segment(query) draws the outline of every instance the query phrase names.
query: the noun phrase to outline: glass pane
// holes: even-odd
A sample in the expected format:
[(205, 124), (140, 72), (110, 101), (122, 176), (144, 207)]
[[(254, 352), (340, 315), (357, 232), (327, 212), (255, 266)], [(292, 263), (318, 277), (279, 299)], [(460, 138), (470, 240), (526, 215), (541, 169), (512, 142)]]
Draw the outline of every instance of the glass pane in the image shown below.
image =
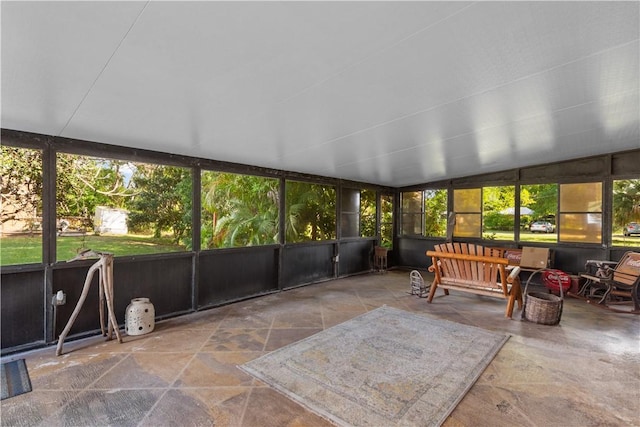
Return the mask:
[(343, 213), (358, 213), (360, 204), (360, 190), (354, 189), (343, 188), (342, 191), (341, 205), (341, 209)]
[(613, 180), (613, 203), (612, 244), (618, 246), (640, 246), (640, 179)]
[(415, 235), (422, 236), (422, 214), (402, 214), (402, 235)]
[(402, 202), (402, 211), (401, 234), (404, 235), (422, 235), (422, 210), (423, 206), (422, 199), (422, 192), (404, 192), (401, 194)]
[(285, 236), (286, 242), (299, 242), (335, 239), (336, 227), (336, 192), (335, 187), (294, 181), (287, 181), (285, 198), (286, 212), (285, 222), (286, 226)]
[(42, 152), (38, 150), (1, 146), (0, 185), (2, 199), (1, 205), (0, 252), (0, 265), (9, 265), (35, 263), (42, 263)]
[(521, 226), (520, 241), (557, 242), (557, 233), (556, 218), (558, 206), (558, 184), (538, 184), (536, 185), (524, 185), (520, 187), (521, 191), (520, 226)]
[(391, 248), (393, 243), (393, 195), (382, 195), (380, 200), (381, 204), (381, 245), (388, 248)]
[(402, 192), (402, 213), (421, 213), (422, 203), (422, 192)]
[(203, 171), (201, 175), (202, 179), (201, 198), (202, 212), (201, 219), (201, 245), (203, 249), (252, 246), (278, 243), (279, 213), (279, 179), (247, 175), (207, 171)]
[(191, 244), (191, 191), (192, 181), (190, 169), (152, 164), (128, 162), (109, 159), (59, 153), (57, 157), (56, 205), (58, 234), (57, 243), (57, 260), (66, 260), (74, 257), (80, 249), (94, 249), (113, 253), (117, 256), (169, 252), (187, 250)]
[(425, 190), (425, 236), (434, 237), (446, 237), (447, 225), (447, 189), (439, 189), (437, 190)]
[(560, 184), (560, 212), (602, 212), (602, 182), (593, 182), (591, 183)]
[(470, 237), (481, 238), (481, 214), (456, 214), (455, 216), (454, 237)]
[(342, 213), (341, 218), (341, 229), (342, 237), (359, 237), (359, 231), (360, 227), (358, 214)]
[(483, 201), (483, 222), (482, 226), (483, 238), (493, 240), (514, 240), (515, 212), (515, 186), (497, 186), (495, 187), (485, 187), (482, 189)]
[(376, 192), (369, 190), (362, 190), (360, 194), (360, 216), (361, 230), (360, 232), (362, 237), (374, 237), (376, 234)]
[(454, 212), (458, 213), (461, 212), (481, 212), (481, 204), (482, 200), (481, 195), (481, 188), (474, 188), (472, 189), (458, 189), (454, 190)]
[(602, 237), (602, 215), (590, 213), (588, 214), (565, 214), (561, 213), (559, 217), (559, 223), (560, 233), (559, 238), (561, 242), (566, 242), (601, 243)]
[(359, 237), (360, 233), (359, 215), (360, 203), (360, 190), (354, 189), (342, 188), (341, 205), (341, 233), (342, 237)]
[(602, 243), (602, 182), (592, 182), (590, 183), (560, 184), (560, 193), (559, 240), (565, 242)]

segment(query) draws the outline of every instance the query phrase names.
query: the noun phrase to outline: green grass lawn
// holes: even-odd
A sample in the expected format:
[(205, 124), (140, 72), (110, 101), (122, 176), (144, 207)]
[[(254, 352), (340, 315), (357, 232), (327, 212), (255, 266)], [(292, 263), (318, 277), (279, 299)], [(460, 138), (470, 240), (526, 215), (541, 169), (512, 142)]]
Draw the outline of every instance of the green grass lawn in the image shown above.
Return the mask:
[[(520, 234), (520, 244), (525, 246), (527, 242), (542, 243), (557, 243), (557, 234), (553, 233), (545, 234), (547, 233), (533, 233), (526, 231), (522, 231)], [(612, 235), (612, 245), (615, 246), (636, 247), (640, 247), (640, 236), (625, 237), (622, 233)], [(495, 240), (501, 240), (512, 241), (514, 237), (513, 233), (502, 231), (489, 231), (484, 233), (484, 235), (495, 235)]]
[[(151, 237), (130, 235), (120, 236), (107, 236), (87, 235), (85, 236), (58, 236), (57, 241), (57, 261), (63, 261), (73, 258), (80, 250), (87, 249), (99, 250), (113, 253), (117, 256), (149, 254), (182, 251), (184, 247), (173, 244), (168, 238), (156, 239)], [(37, 263), (42, 262), (42, 238), (38, 235), (33, 236), (12, 236), (0, 238), (0, 265), (7, 265)]]
[[(107, 236), (88, 235), (84, 236), (59, 236), (57, 240), (57, 260), (64, 261), (73, 258), (81, 249), (91, 249), (112, 252), (117, 256), (149, 254), (182, 251), (184, 247), (174, 244), (167, 238), (157, 239), (147, 236), (128, 235), (124, 236)], [(42, 262), (42, 238), (38, 235), (32, 236), (12, 236), (0, 238), (0, 265), (8, 265), (38, 263)], [(520, 245), (528, 242), (557, 244), (557, 237), (555, 233), (550, 234), (521, 232), (520, 237)], [(621, 234), (613, 236), (613, 246), (640, 247), (640, 236), (626, 237)], [(513, 241), (513, 233), (496, 231), (487, 233), (484, 235), (495, 235), (495, 240)]]

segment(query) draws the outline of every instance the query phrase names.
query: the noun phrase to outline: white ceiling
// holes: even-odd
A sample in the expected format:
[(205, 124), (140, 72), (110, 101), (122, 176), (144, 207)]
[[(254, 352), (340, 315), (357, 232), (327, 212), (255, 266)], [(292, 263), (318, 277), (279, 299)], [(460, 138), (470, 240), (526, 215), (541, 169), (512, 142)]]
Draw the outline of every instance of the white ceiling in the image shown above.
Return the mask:
[(2, 128), (6, 128), (366, 182), (396, 187), (617, 151), (640, 148), (640, 2), (216, 2), (1, 2)]

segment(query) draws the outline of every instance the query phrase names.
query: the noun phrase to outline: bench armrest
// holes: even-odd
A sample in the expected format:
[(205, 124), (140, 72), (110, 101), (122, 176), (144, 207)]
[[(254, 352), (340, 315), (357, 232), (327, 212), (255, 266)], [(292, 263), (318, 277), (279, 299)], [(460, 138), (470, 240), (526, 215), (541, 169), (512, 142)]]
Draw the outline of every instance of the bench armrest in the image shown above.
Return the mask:
[(428, 267), (428, 271), (432, 273), (435, 273), (436, 268), (439, 268), (440, 266), (440, 260), (436, 261), (437, 267), (433, 264)]
[(520, 268), (521, 267), (517, 266), (513, 268), (511, 272), (507, 278), (507, 282), (509, 283), (513, 283), (513, 282), (520, 272)]

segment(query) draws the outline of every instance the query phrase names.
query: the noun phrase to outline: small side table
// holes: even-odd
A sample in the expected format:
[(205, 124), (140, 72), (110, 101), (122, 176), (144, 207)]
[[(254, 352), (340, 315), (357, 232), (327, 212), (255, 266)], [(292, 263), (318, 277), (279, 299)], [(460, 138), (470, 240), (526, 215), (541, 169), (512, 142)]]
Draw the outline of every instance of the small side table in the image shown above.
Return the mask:
[(386, 271), (387, 267), (387, 261), (388, 249), (384, 247), (379, 246), (375, 246), (374, 251), (374, 269), (377, 271), (382, 273)]

